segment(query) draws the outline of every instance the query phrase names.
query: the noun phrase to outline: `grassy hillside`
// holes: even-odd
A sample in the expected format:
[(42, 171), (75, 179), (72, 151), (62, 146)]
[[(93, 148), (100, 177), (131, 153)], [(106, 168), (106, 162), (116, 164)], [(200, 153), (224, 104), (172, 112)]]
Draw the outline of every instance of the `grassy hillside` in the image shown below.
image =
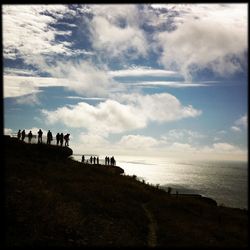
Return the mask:
[(217, 206), (213, 200), (195, 196), (170, 195), (161, 190), (138, 181), (132, 177), (120, 175), (121, 170), (115, 167), (97, 166), (86, 165), (67, 158), (72, 154), (72, 149), (43, 145), (31, 145), (19, 142), (15, 139), (5, 137), (5, 246), (134, 246), (138, 247), (153, 246), (247, 246), (248, 211)]

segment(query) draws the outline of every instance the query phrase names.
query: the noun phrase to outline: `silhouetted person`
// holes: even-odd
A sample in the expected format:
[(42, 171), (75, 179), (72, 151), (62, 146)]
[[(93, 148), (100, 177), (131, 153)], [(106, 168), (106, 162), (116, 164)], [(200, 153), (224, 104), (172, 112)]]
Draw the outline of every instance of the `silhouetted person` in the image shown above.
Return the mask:
[(66, 134), (64, 137), (65, 142), (65, 146), (69, 146), (69, 142), (68, 144), (69, 140), (69, 135), (71, 134)]
[(107, 165), (107, 155), (105, 158), (105, 165)]
[(41, 143), (42, 143), (42, 135), (43, 133), (41, 129), (39, 129), (38, 134), (38, 144)]
[(94, 165), (96, 161), (96, 157), (93, 158), (94, 163)]
[(17, 134), (17, 137), (19, 141), (21, 138), (21, 131), (20, 128)]
[(63, 142), (64, 136), (62, 132), (60, 135), (60, 146), (63, 146)]
[(25, 135), (25, 130), (23, 130), (21, 134), (21, 140), (24, 141), (25, 137), (26, 133)]
[(109, 165), (110, 161), (109, 157), (107, 157), (107, 165)]
[(99, 165), (99, 157), (97, 157), (97, 165)]
[(115, 166), (116, 164), (114, 156), (112, 156), (112, 165)]
[(53, 138), (51, 131), (49, 130), (47, 134), (47, 144), (49, 144), (50, 145)]
[(92, 164), (92, 155), (90, 158), (90, 164)]
[(112, 167), (114, 164), (114, 157), (112, 156), (110, 160)]
[(82, 163), (84, 163), (85, 159), (84, 155), (82, 155)]
[(58, 132), (56, 136), (57, 146), (59, 145), (60, 138), (60, 134)]
[(28, 134), (28, 139), (29, 143), (31, 143), (32, 135), (33, 137), (31, 130)]

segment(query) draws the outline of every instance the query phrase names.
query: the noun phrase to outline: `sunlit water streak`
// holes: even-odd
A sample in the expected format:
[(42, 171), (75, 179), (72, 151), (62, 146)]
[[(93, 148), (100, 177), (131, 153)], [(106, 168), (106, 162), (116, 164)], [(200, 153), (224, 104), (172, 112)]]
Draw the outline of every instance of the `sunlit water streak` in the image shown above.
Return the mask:
[[(247, 168), (249, 163), (243, 162), (236, 162), (216, 161), (212, 162), (204, 161), (183, 161), (164, 158), (160, 158), (128, 156), (116, 156), (117, 165), (123, 168), (126, 175), (136, 175), (141, 180), (143, 179), (147, 183), (156, 185), (159, 184), (161, 188), (166, 189), (170, 186), (175, 194), (176, 190), (180, 193), (195, 193), (215, 199), (220, 206), (221, 204), (232, 207), (244, 208), (248, 208), (248, 176)], [(104, 157), (100, 156), (100, 164), (104, 158)], [(80, 160), (80, 157), (75, 157), (76, 160)]]

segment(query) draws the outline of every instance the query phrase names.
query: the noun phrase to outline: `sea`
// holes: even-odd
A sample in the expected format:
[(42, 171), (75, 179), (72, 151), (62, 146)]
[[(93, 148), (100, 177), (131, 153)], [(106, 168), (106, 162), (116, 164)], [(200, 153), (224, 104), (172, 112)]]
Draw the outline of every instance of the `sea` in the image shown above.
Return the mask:
[[(126, 175), (136, 175), (137, 179), (152, 185), (159, 185), (159, 188), (166, 190), (170, 187), (172, 188), (172, 193), (187, 194), (197, 194), (214, 199), (217, 203), (219, 205), (236, 208), (248, 209), (248, 162), (228, 161), (199, 161), (162, 158), (131, 156), (116, 156), (116, 165), (124, 169)], [(73, 155), (73, 160), (81, 161), (81, 155)], [(100, 160), (100, 164), (103, 164), (105, 156), (99, 156)]]

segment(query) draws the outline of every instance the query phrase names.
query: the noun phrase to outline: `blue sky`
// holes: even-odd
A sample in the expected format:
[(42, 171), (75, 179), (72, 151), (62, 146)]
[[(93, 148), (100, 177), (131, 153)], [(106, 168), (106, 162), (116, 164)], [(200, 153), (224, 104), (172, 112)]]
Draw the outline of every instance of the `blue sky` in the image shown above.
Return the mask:
[(57, 132), (70, 133), (70, 146), (75, 153), (82, 153), (122, 155), (148, 155), (198, 159), (247, 160), (247, 128), (248, 124), (247, 95), (248, 81), (247, 70), (248, 54), (247, 39), (247, 4), (117, 4), (85, 5), (76, 4), (72, 5), (2, 5), (4, 73), (4, 134), (14, 133), (21, 129), (32, 130), (35, 135), (40, 127), (45, 133), (50, 129), (54, 136)]

